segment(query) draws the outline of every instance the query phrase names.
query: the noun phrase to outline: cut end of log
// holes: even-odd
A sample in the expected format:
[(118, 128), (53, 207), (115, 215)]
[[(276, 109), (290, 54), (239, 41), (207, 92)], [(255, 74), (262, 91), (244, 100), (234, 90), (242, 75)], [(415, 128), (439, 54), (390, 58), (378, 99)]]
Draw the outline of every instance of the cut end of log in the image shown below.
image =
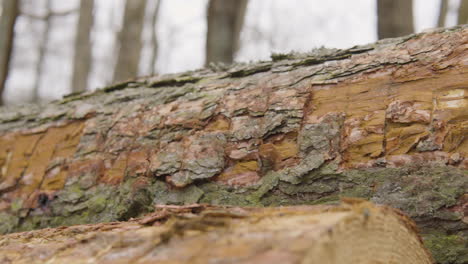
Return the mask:
[(153, 213), (144, 217), (126, 222), (118, 222), (55, 228), (6, 235), (0, 238), (0, 261), (4, 263), (174, 263), (359, 263), (432, 263), (432, 258), (424, 247), (413, 222), (399, 211), (360, 200), (346, 200), (337, 206), (305, 206), (266, 208), (221, 207), (204, 205), (178, 206), (161, 206)]

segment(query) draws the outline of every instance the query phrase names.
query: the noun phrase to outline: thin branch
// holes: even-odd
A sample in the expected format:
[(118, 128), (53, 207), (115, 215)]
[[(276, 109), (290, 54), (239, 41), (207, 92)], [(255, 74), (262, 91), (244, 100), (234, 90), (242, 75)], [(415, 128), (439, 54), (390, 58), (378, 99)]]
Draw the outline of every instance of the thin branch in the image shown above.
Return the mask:
[(31, 19), (43, 20), (47, 20), (58, 16), (66, 16), (78, 12), (78, 9), (70, 9), (72, 10), (60, 11), (54, 11), (48, 10), (47, 14), (40, 16), (42, 15), (38, 15), (21, 11), (21, 15)]

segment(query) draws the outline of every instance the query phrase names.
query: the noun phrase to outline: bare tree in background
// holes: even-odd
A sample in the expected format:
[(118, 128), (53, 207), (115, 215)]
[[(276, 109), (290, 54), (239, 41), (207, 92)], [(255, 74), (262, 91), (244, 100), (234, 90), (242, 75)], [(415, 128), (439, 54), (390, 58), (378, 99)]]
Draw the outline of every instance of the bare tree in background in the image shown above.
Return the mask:
[(228, 64), (232, 63), (234, 58), (235, 52), (238, 50), (240, 34), (243, 24), (248, 1), (246, 0), (210, 0), (207, 13), (207, 27), (208, 29), (206, 43), (206, 55), (205, 64), (207, 65), (212, 62), (220, 62)]
[(439, 27), (444, 27), (448, 11), (448, 0), (441, 0), (440, 5), (438, 20), (437, 25)]
[(18, 16), (19, 10), (19, 0), (2, 0), (0, 3), (0, 69), (0, 105), (4, 104), (3, 103), (3, 93), (5, 86), (6, 80), (8, 76), (10, 61), (13, 46), (14, 36), (14, 28), (16, 20)]
[(145, 10), (146, 4), (146, 0), (127, 0), (125, 6), (123, 25), (118, 37), (118, 41), (120, 45), (117, 61), (114, 72), (113, 81), (117, 82), (136, 77), (138, 74), (139, 63), (142, 46), (141, 38), (144, 21)]
[(93, 18), (94, 0), (80, 0), (80, 6), (79, 17), (75, 42), (75, 50), (73, 62), (72, 87), (72, 92), (79, 92), (87, 90), (89, 72), (91, 67), (92, 59), (91, 48), (92, 50), (91, 41), (91, 31), (93, 23)]
[(52, 9), (52, 0), (46, 0), (46, 16), (41, 18), (42, 17), (37, 17), (37, 19), (41, 19), (45, 21), (44, 30), (42, 33), (42, 39), (39, 40), (39, 49), (38, 62), (36, 63), (36, 67), (35, 71), (36, 75), (36, 82), (35, 80), (32, 93), (31, 102), (39, 102), (40, 98), (39, 93), (40, 86), (44, 71), (46, 70), (45, 61), (47, 53), (47, 46), (49, 42), (52, 23), (52, 18), (54, 15)]
[(150, 70), (153, 75), (156, 73), (156, 65), (158, 53), (159, 45), (158, 47), (157, 30), (157, 25), (159, 13), (160, 8), (162, 0), (158, 0), (155, 7), (152, 11), (150, 22), (151, 34), (151, 45), (152, 49), (151, 58), (150, 62), (151, 64)]
[(461, 0), (458, 12), (458, 19), (457, 23), (460, 24), (467, 24), (468, 22), (468, 0)]
[(379, 39), (403, 36), (414, 32), (413, 15), (413, 0), (378, 0), (377, 4), (378, 22), (378, 37)]

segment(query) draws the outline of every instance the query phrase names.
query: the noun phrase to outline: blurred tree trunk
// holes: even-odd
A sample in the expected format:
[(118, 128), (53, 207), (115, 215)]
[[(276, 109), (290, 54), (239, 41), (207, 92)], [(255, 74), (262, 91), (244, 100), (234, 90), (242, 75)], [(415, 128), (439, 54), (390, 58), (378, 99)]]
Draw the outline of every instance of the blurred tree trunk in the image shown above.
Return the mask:
[(19, 5), (19, 1), (15, 0), (2, 0), (0, 9), (2, 10), (0, 13), (0, 105), (4, 104), (3, 103), (3, 92), (5, 88), (5, 85), (9, 70), (10, 59), (12, 52), (14, 37), (14, 26), (18, 15)]
[(244, 20), (248, 0), (227, 0), (210, 0), (207, 13), (207, 28), (208, 28), (206, 44), (206, 55), (205, 64), (207, 65), (212, 62), (220, 62), (228, 64), (233, 62), (235, 52), (238, 50), (240, 34)]
[(458, 24), (467, 24), (468, 22), (468, 0), (461, 0), (458, 12)]
[(120, 45), (117, 62), (114, 73), (113, 81), (117, 82), (138, 76), (138, 72), (140, 57), (142, 46), (141, 38), (144, 21), (145, 9), (147, 0), (127, 0), (125, 7), (123, 25), (118, 37), (118, 40)]
[(35, 71), (36, 73), (36, 81), (35, 81), (32, 93), (31, 102), (38, 102), (40, 99), (39, 91), (43, 74), (46, 67), (44, 65), (47, 53), (47, 46), (49, 42), (50, 36), (50, 32), (52, 21), (53, 14), (52, 7), (52, 0), (46, 0), (46, 15), (43, 19), (45, 24), (44, 26), (44, 30), (42, 34), (42, 39), (40, 39), (39, 48), (38, 62), (37, 62)]
[(437, 25), (439, 27), (444, 27), (445, 25), (446, 18), (448, 11), (448, 0), (441, 0), (440, 5), (438, 20)]
[(413, 33), (414, 32), (413, 17), (413, 6), (412, 8), (413, 0), (378, 0), (378, 39), (397, 37)]
[(93, 12), (94, 0), (80, 0), (80, 10), (76, 36), (75, 43), (75, 51), (73, 63), (72, 90), (72, 92), (78, 92), (87, 90), (88, 77), (91, 65), (92, 60), (91, 45), (91, 33), (93, 22)]
[(151, 44), (152, 50), (150, 63), (151, 63), (149, 70), (150, 69), (151, 74), (156, 74), (156, 65), (158, 54), (158, 48), (159, 50), (157, 35), (157, 24), (158, 16), (162, 0), (158, 0), (154, 9), (152, 13), (150, 21), (151, 35)]

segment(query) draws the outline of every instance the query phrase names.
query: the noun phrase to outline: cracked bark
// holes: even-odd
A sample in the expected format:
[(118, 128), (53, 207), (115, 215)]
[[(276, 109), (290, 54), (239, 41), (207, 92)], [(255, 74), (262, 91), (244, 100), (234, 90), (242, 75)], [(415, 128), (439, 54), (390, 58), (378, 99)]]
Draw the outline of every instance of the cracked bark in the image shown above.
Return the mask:
[(4, 233), (55, 226), (125, 220), (153, 211), (155, 205), (204, 203), (243, 206), (268, 206), (335, 203), (342, 197), (359, 197), (401, 209), (413, 219), (421, 230), (424, 242), (439, 263), (466, 263), (468, 184), (466, 87), (468, 78), (467, 56), (468, 26), (459, 27), (386, 40), (345, 50), (318, 49), (306, 54), (273, 54), (272, 61), (249, 64), (235, 64), (224, 70), (204, 69), (185, 73), (133, 79), (97, 91), (71, 95), (48, 105), (0, 109), (0, 231)]

